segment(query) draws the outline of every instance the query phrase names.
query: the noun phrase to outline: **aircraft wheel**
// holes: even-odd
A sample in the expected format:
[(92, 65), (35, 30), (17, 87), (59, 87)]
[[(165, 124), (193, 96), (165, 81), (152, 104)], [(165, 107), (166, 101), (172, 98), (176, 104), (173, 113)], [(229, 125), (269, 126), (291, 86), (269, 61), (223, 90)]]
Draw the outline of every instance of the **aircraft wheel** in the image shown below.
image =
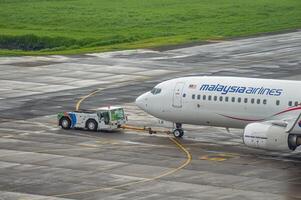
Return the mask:
[(180, 138), (184, 135), (184, 131), (181, 129), (175, 129), (174, 131), (173, 129), (173, 134), (176, 138)]

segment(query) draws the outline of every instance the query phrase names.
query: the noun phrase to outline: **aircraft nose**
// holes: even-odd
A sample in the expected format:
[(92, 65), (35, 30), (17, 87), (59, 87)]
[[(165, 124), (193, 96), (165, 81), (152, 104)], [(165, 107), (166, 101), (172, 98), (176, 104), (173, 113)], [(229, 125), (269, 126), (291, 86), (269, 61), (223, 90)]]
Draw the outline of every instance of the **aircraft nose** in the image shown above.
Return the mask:
[(147, 93), (145, 93), (136, 98), (135, 102), (138, 107), (144, 110), (146, 110), (147, 104)]

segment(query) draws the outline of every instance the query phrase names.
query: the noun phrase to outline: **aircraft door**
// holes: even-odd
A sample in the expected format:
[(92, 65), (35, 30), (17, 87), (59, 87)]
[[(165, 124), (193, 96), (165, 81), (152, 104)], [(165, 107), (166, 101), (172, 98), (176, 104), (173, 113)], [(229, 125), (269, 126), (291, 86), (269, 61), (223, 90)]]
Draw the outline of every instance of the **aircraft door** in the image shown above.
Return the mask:
[(173, 97), (173, 107), (180, 108), (182, 107), (182, 99), (184, 84), (183, 82), (178, 82), (175, 87)]

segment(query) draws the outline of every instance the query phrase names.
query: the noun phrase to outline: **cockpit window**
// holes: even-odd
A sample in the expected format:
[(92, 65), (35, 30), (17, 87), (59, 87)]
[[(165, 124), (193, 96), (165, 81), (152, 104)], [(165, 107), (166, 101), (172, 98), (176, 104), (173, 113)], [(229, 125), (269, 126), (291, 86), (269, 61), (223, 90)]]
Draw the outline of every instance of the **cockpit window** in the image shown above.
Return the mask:
[(155, 95), (161, 93), (161, 88), (153, 88), (151, 91), (151, 93)]

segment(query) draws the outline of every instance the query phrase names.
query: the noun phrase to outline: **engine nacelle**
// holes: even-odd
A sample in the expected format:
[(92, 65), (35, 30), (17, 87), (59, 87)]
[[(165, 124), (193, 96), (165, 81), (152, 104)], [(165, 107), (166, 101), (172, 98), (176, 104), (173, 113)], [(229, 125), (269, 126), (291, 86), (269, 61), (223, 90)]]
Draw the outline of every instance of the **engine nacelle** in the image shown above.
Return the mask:
[(261, 149), (279, 151), (294, 151), (301, 143), (301, 137), (297, 135), (290, 134), (286, 132), (285, 127), (272, 124), (267, 122), (268, 123), (262, 122), (264, 123), (252, 123), (247, 125), (244, 131), (243, 140), (244, 142), (247, 146)]

